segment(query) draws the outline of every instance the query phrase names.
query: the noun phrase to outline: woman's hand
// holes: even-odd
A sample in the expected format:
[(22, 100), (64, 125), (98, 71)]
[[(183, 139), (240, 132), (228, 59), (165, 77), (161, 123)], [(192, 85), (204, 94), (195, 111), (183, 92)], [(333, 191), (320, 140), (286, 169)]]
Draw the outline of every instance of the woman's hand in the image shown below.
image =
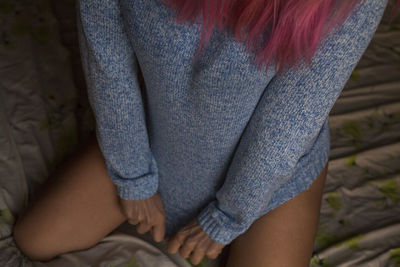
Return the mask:
[(209, 257), (207, 258), (213, 259), (217, 258), (222, 251), (224, 244), (218, 243), (211, 239), (203, 230), (198, 223), (197, 218), (177, 232), (174, 236), (167, 239), (168, 243), (168, 252), (172, 254), (179, 252), (182, 258), (187, 258), (190, 254), (190, 259), (191, 263), (195, 265), (199, 264), (205, 255)]
[(138, 233), (143, 234), (150, 231), (153, 237), (156, 242), (160, 242), (163, 240), (165, 233), (165, 213), (161, 197), (158, 192), (150, 197), (146, 199), (140, 200), (128, 200), (121, 198), (119, 198), (121, 208), (123, 213), (127, 218), (127, 219), (130, 224), (137, 225), (136, 229)]

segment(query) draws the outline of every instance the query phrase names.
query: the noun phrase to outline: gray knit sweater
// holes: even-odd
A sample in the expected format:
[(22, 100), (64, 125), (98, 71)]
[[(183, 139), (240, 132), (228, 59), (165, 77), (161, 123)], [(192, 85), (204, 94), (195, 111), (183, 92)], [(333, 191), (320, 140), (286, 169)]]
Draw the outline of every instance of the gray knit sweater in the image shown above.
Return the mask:
[[(82, 60), (87, 83), (89, 100), (96, 119), (96, 132), (110, 178), (117, 187), (119, 196), (131, 200), (144, 199), (159, 191), (166, 211), (166, 235), (170, 236), (196, 217), (204, 231), (216, 242), (227, 244), (249, 228), (255, 220), (308, 188), (328, 161), (330, 141), (329, 136), (328, 115), (350, 75), (369, 43), (383, 15), (388, 0), (367, 0), (359, 9), (354, 11), (339, 30), (330, 34), (323, 42), (314, 57), (310, 68), (304, 63), (298, 68), (288, 68), (280, 75), (275, 74), (271, 65), (268, 73), (257, 69), (254, 63), (255, 56), (246, 50), (245, 45), (238, 42), (229, 33), (215, 30), (207, 47), (198, 62), (191, 64), (200, 40), (201, 22), (177, 24), (173, 15), (175, 11), (156, 0), (77, 0), (78, 28)], [(145, 84), (140, 87), (138, 71), (139, 65)]]

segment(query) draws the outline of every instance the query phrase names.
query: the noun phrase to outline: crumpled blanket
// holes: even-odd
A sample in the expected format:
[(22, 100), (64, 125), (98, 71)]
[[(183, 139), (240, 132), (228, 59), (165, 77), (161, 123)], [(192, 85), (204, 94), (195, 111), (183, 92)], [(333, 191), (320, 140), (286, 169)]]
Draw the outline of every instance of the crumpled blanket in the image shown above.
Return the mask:
[[(94, 130), (94, 119), (88, 104), (81, 66), (75, 25), (74, 0), (47, 1), (43, 0), (0, 0), (0, 21), (1, 25), (0, 44), (0, 266), (180, 266), (184, 267), (191, 266), (189, 261), (167, 253), (165, 241), (160, 244), (153, 242), (149, 234), (139, 236), (132, 225), (123, 224), (96, 245), (86, 250), (65, 253), (49, 262), (31, 261), (21, 253), (15, 244), (12, 235), (12, 228), (18, 215), (22, 213), (34, 193), (47, 178)], [(320, 219), (310, 266), (400, 266), (400, 15), (390, 24), (388, 11), (366, 52), (357, 66), (330, 114), (331, 150), (328, 174), (323, 196)], [(217, 266), (217, 261), (205, 259), (199, 266), (206, 267)]]

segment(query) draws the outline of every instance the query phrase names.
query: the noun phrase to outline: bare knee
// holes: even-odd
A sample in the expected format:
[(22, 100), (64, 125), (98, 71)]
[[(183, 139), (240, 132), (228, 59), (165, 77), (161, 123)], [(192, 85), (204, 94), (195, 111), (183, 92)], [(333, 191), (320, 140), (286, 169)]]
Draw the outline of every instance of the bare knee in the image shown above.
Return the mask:
[(48, 243), (47, 245), (44, 239), (45, 238), (41, 238), (39, 233), (35, 232), (35, 230), (24, 222), (23, 218), (19, 218), (14, 227), (13, 232), (13, 237), (15, 242), (22, 253), (32, 260), (45, 261), (50, 260), (56, 256), (56, 252), (52, 251)]
[[(47, 261), (52, 259), (61, 254), (73, 251), (87, 249), (97, 244), (101, 238), (100, 239), (96, 236), (77, 238), (76, 233), (72, 233), (68, 222), (62, 222), (55, 220), (51, 226), (48, 222), (40, 221), (36, 218), (34, 219), (30, 218), (31, 213), (26, 216), (18, 219), (14, 227), (13, 234), (14, 239), (21, 252), (23, 253), (32, 260), (43, 261)], [(46, 225), (45, 228), (41, 226)]]

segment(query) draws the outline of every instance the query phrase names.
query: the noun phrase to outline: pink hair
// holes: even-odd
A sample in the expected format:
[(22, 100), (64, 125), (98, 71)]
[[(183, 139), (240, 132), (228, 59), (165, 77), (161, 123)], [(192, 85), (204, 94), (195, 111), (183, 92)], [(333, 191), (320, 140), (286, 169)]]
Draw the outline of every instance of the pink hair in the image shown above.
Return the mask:
[[(312, 57), (316, 51), (320, 41), (328, 32), (345, 21), (360, 0), (241, 0), (161, 0), (167, 5), (178, 10), (176, 16), (178, 24), (184, 21), (192, 22), (202, 13), (203, 24), (200, 43), (194, 59), (198, 59), (202, 47), (208, 43), (214, 26), (221, 30), (226, 27), (231, 31), (237, 41), (242, 42), (244, 29), (248, 50), (255, 49), (257, 55), (255, 60), (258, 67), (263, 63), (267, 66), (275, 59), (275, 69), (277, 73), (282, 71), (286, 65), (292, 66), (296, 64), (301, 57), (305, 56), (308, 64), (310, 64)], [(267, 29), (269, 34), (268, 42), (264, 42), (264, 46), (258, 47), (257, 43)], [(399, 8), (400, 0), (396, 0), (395, 11)]]

